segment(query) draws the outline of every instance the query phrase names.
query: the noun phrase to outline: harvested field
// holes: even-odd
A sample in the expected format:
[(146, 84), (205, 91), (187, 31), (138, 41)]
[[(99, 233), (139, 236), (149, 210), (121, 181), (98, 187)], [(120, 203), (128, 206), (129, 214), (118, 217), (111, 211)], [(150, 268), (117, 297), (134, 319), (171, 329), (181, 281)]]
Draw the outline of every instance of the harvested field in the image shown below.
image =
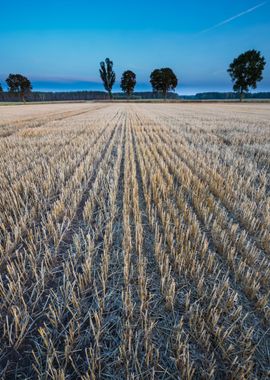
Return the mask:
[(270, 372), (270, 104), (154, 104), (88, 103), (56, 105), (4, 106), (0, 110), (0, 379), (135, 379), (267, 379)]

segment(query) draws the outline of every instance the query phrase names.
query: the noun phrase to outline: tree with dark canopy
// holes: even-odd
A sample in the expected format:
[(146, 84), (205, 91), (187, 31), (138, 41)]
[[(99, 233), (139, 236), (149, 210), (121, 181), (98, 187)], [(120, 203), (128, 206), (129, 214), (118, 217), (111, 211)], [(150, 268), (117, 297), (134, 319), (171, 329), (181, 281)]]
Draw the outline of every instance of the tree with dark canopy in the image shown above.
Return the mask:
[(113, 62), (108, 58), (106, 58), (104, 63), (104, 61), (103, 60), (100, 64), (100, 76), (103, 82), (105, 90), (108, 92), (110, 99), (112, 99), (112, 88), (115, 82), (116, 76), (114, 71), (113, 70)]
[(32, 86), (30, 80), (24, 76), (20, 74), (10, 74), (8, 78), (6, 80), (9, 90), (9, 92), (18, 94), (23, 102), (25, 102), (25, 96), (31, 92), (32, 88)]
[(177, 77), (176, 76), (172, 70), (173, 69), (167, 68), (162, 68), (160, 69), (156, 69), (151, 73), (150, 78), (150, 82), (152, 86), (153, 90), (153, 92), (162, 93), (162, 94), (164, 98), (165, 99), (169, 90), (173, 90), (174, 91), (178, 83)]
[(134, 91), (134, 88), (136, 84), (136, 74), (130, 70), (126, 70), (122, 75), (121, 82), (121, 87), (122, 91), (126, 93), (128, 97), (130, 97)]
[(236, 58), (233, 61), (230, 65), (228, 71), (234, 84), (232, 89), (236, 92), (239, 93), (240, 101), (242, 101), (244, 94), (248, 92), (250, 87), (256, 90), (257, 83), (263, 79), (262, 75), (266, 62), (264, 58), (259, 51), (254, 50), (250, 50), (241, 54)]
[(3, 89), (1, 83), (0, 84), (0, 92), (3, 92)]

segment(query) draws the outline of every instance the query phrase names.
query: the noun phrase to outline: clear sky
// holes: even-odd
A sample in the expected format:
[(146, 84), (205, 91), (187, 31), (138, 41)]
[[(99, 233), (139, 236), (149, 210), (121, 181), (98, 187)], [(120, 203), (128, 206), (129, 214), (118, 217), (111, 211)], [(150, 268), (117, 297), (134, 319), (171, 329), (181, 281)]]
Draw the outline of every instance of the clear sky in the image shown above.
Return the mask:
[(0, 63), (0, 79), (2, 83), (9, 73), (22, 73), (31, 79), (36, 90), (102, 89), (98, 71), (100, 61), (109, 56), (113, 61), (118, 81), (123, 70), (130, 69), (137, 73), (138, 90), (150, 90), (149, 75), (154, 68), (163, 67), (171, 67), (178, 76), (180, 84), (176, 91), (182, 94), (188, 94), (203, 91), (224, 91), (231, 89), (231, 83), (226, 70), (233, 58), (248, 49), (259, 49), (268, 61), (264, 74), (264, 79), (258, 87), (258, 91), (270, 91), (270, 1), (250, 0), (191, 0), (187, 1), (175, 0), (98, 1), (84, 0), (11, 0), (7, 1), (1, 0), (0, 45), (1, 58)]

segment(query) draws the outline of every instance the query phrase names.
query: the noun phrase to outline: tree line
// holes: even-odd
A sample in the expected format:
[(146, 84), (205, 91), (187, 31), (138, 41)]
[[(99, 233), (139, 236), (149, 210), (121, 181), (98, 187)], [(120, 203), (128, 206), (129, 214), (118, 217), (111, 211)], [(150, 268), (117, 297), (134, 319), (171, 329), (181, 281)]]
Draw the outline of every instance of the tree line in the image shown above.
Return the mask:
[[(251, 88), (256, 90), (257, 84), (264, 78), (262, 76), (266, 63), (265, 59), (260, 52), (253, 49), (239, 55), (229, 66), (228, 71), (233, 83), (233, 89), (238, 95), (241, 101)], [(153, 70), (150, 75), (150, 82), (154, 96), (161, 95), (165, 100), (169, 91), (174, 91), (178, 84), (178, 79), (172, 69), (167, 67)], [(27, 96), (32, 91), (32, 85), (29, 79), (20, 74), (10, 74), (6, 80), (9, 92), (18, 95), (23, 102)], [(105, 89), (112, 100), (113, 96), (112, 90), (116, 80), (116, 75), (113, 69), (113, 61), (107, 58), (100, 63), (99, 73)], [(136, 75), (132, 70), (127, 70), (123, 72), (120, 83), (120, 87), (124, 93), (129, 98), (133, 95), (136, 84)], [(0, 92), (4, 91), (0, 83)]]

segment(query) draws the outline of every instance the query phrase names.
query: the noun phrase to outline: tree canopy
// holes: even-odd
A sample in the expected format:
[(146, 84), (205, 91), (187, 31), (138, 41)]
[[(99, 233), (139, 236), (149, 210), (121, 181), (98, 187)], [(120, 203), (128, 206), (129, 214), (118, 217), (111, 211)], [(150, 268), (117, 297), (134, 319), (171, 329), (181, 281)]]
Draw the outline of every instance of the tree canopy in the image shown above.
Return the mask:
[(176, 86), (177, 86), (178, 82), (177, 78), (172, 69), (168, 68), (162, 68), (160, 69), (156, 69), (151, 73), (150, 78), (150, 82), (152, 86), (154, 92), (162, 93), (163, 97), (166, 98), (168, 90), (175, 90)]
[(9, 90), (9, 92), (14, 93), (18, 93), (22, 101), (25, 101), (25, 96), (32, 91), (32, 86), (30, 80), (24, 76), (20, 74), (10, 74), (8, 78), (6, 80)]
[(134, 90), (136, 83), (136, 74), (130, 70), (126, 70), (122, 75), (121, 82), (121, 88), (129, 97), (134, 91)]
[(248, 92), (250, 87), (254, 89), (257, 87), (257, 83), (263, 79), (262, 75), (266, 62), (264, 58), (259, 51), (254, 50), (250, 50), (241, 54), (236, 58), (233, 61), (230, 65), (228, 70), (227, 70), (230, 75), (233, 82), (233, 90), (239, 93), (240, 97), (241, 101), (245, 93)]
[(3, 89), (1, 83), (0, 84), (0, 92), (3, 92)]
[(112, 98), (112, 89), (116, 79), (115, 71), (114, 73), (113, 68), (113, 61), (106, 57), (105, 62), (103, 60), (100, 64), (100, 76), (103, 82), (105, 90), (109, 93), (110, 98)]

